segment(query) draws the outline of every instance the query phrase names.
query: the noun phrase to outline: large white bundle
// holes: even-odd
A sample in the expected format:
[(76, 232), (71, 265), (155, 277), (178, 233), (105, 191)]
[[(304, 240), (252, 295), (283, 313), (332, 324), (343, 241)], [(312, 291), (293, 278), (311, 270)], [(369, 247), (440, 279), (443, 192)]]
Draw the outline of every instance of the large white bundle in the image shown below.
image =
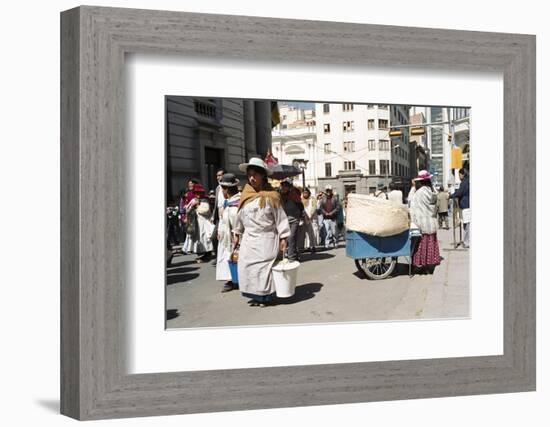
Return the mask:
[(371, 196), (351, 193), (348, 196), (346, 215), (346, 229), (355, 231), (371, 235), (384, 237), (399, 234), (408, 229), (409, 229), (409, 219), (408, 210), (405, 205), (400, 206), (388, 200)]

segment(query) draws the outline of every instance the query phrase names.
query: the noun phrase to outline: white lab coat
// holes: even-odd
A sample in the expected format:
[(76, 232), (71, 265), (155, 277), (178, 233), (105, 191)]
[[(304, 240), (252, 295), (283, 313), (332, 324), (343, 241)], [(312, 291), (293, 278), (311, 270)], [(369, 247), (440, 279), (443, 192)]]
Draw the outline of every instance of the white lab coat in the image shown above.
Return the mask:
[(238, 264), (239, 288), (241, 292), (256, 295), (269, 295), (274, 293), (275, 289), (271, 270), (279, 252), (280, 239), (290, 236), (290, 229), (288, 219), (282, 207), (274, 208), (268, 198), (264, 209), (259, 206), (260, 198), (256, 199), (247, 203), (238, 213), (235, 230), (236, 234), (242, 234), (239, 253)]
[[(233, 249), (233, 234), (232, 232), (235, 227), (237, 218), (238, 206), (229, 206), (224, 208), (222, 204), (220, 211), (222, 214), (218, 226), (218, 245), (217, 252), (216, 275), (216, 280), (230, 281), (232, 278), (228, 263), (231, 254)], [(228, 199), (229, 203), (240, 200), (240, 193), (239, 193)]]

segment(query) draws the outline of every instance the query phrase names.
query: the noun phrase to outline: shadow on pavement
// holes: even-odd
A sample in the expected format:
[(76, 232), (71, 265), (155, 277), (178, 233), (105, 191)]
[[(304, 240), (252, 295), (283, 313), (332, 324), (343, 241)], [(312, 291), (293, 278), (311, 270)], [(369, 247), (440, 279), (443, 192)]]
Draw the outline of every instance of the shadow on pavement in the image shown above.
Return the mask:
[(176, 318), (180, 316), (179, 311), (176, 309), (168, 309), (166, 313), (166, 320), (171, 320)]
[(199, 274), (195, 273), (190, 273), (192, 274), (180, 274), (168, 275), (167, 278), (166, 284), (169, 285), (182, 282), (187, 282), (195, 279), (199, 277)]
[(317, 253), (302, 253), (300, 256), (300, 262), (304, 262), (329, 259), (335, 257), (335, 255), (330, 253), (321, 253), (315, 252)]
[(168, 268), (167, 274), (170, 275), (175, 274), (179, 274), (188, 273), (199, 269), (199, 267), (194, 266), (192, 267), (186, 267), (172, 268)]
[(301, 285), (297, 286), (295, 290), (295, 294), (291, 297), (287, 298), (276, 298), (275, 303), (277, 305), (285, 305), (297, 303), (310, 299), (315, 297), (315, 293), (319, 292), (324, 285), (320, 283), (308, 283)]
[[(386, 279), (388, 279), (400, 276), (409, 276), (409, 263), (397, 263), (391, 275)], [(378, 282), (378, 281), (382, 282), (384, 279), (377, 280), (373, 279), (369, 279), (364, 272), (356, 269), (353, 274), (353, 275), (362, 280), (368, 280), (374, 282)], [(411, 270), (411, 274), (414, 275), (416, 270), (412, 266)]]
[[(407, 263), (397, 263), (390, 277), (405, 276), (409, 276), (409, 264)], [(411, 267), (411, 274), (414, 274), (414, 267)]]
[[(187, 265), (192, 264), (196, 265), (197, 264), (195, 260), (186, 260), (188, 261), (172, 262), (168, 268), (181, 267)], [(174, 257), (174, 260), (178, 258)]]

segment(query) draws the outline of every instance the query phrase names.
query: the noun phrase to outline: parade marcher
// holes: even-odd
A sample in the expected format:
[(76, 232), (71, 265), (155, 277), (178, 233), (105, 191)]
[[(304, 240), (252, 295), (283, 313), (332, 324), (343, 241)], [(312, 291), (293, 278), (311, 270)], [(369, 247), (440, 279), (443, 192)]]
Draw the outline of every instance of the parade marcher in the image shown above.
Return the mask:
[(298, 248), (298, 235), (299, 223), (304, 217), (304, 207), (301, 200), (301, 195), (298, 189), (295, 188), (290, 180), (286, 180), (281, 183), (280, 191), (283, 209), (288, 219), (290, 230), (290, 234), (288, 237), (288, 247), (287, 258), (291, 261), (295, 261), (299, 259)]
[(336, 223), (339, 206), (340, 205), (338, 201), (334, 196), (332, 186), (327, 185), (325, 189), (325, 195), (320, 204), (319, 208), (323, 217), (323, 224), (326, 234), (324, 247), (328, 249), (331, 243), (335, 248), (337, 244), (336, 231)]
[(387, 195), (387, 199), (391, 201), (395, 204), (399, 206), (403, 206), (403, 194), (401, 190), (398, 190), (396, 185), (394, 182), (390, 182), (389, 187), (390, 191)]
[(345, 240), (345, 233), (344, 226), (345, 222), (343, 202), (340, 201), (340, 196), (337, 194), (334, 196), (338, 204), (338, 209), (336, 215), (336, 242), (338, 242), (341, 238)]
[[(212, 214), (210, 220), (214, 225), (214, 229), (212, 235), (212, 241), (215, 249), (218, 247), (217, 237), (218, 233), (218, 224), (221, 217), (223, 213), (224, 195), (223, 197), (222, 187), (220, 186), (220, 182), (223, 176), (226, 172), (224, 168), (219, 168), (216, 173), (216, 179), (218, 183), (217, 187), (214, 191), (214, 198), (213, 202), (211, 206), (211, 210)], [(217, 262), (217, 258), (216, 257), (212, 263), (215, 266)]]
[(416, 191), (411, 201), (410, 212), (411, 220), (420, 229), (421, 233), (420, 241), (416, 244), (413, 252), (412, 261), (413, 265), (432, 274), (435, 267), (440, 264), (441, 260), (437, 235), (437, 195), (433, 189), (431, 180), (432, 176), (428, 171), (422, 170), (414, 181), (416, 187)]
[(375, 197), (385, 199), (387, 200), (388, 198), (384, 184), (380, 183), (379, 183), (377, 187), (377, 191), (375, 191), (374, 196)]
[(174, 199), (171, 199), (168, 204), (166, 211), (167, 218), (166, 222), (167, 228), (167, 238), (168, 244), (170, 249), (179, 243), (179, 209)]
[(299, 229), (299, 247), (303, 249), (308, 248), (311, 252), (315, 252), (318, 239), (317, 205), (317, 200), (311, 196), (311, 192), (309, 188), (306, 187), (302, 193), (302, 203), (304, 207), (304, 216)]
[(216, 273), (216, 280), (225, 282), (221, 292), (227, 292), (236, 288), (237, 284), (232, 282), (232, 277), (228, 262), (233, 251), (234, 238), (233, 231), (235, 227), (240, 199), (240, 194), (237, 188), (239, 181), (234, 174), (228, 173), (223, 175), (219, 182), (224, 200), (224, 204), (220, 210), (221, 214), (218, 224), (218, 239)]
[(445, 229), (449, 229), (448, 213), (449, 205), (449, 193), (445, 190), (443, 186), (440, 186), (437, 196), (438, 213), (438, 217), (439, 229), (443, 228), (443, 224), (445, 224)]
[(213, 228), (213, 224), (209, 221), (210, 215), (210, 207), (202, 184), (194, 184), (193, 192), (195, 196), (188, 204), (185, 208), (186, 216), (186, 227), (187, 235), (182, 249), (184, 253), (194, 253), (198, 255), (197, 262), (204, 262), (210, 255), (213, 248), (211, 237)]
[(324, 246), (326, 237), (326, 230), (323, 223), (324, 219), (322, 212), (320, 208), (320, 204), (325, 196), (325, 192), (321, 191), (316, 195), (317, 203), (317, 212), (318, 234), (318, 246)]
[[(187, 238), (187, 230), (188, 226), (187, 222), (186, 207), (190, 205), (191, 201), (197, 197), (194, 191), (194, 186), (199, 182), (195, 179), (190, 179), (187, 184), (187, 191), (183, 190), (180, 194), (178, 208), (180, 223), (180, 227), (183, 235), (181, 241), (185, 242), (184, 243), (183, 247)], [(186, 252), (182, 248), (182, 252), (185, 254)]]
[(194, 186), (199, 182), (194, 179), (190, 179), (187, 184), (187, 191), (182, 193), (180, 196), (179, 207), (180, 220), (183, 227), (185, 222), (186, 216), (186, 207), (192, 200), (196, 198), (196, 195), (194, 191)]
[(267, 176), (272, 173), (260, 158), (251, 158), (248, 163), (240, 164), (239, 169), (247, 174), (248, 183), (244, 186), (240, 200), (235, 229), (235, 247), (239, 250), (238, 264), (239, 287), (244, 297), (251, 298), (249, 305), (263, 307), (272, 303), (275, 292), (275, 288), (273, 280), (272, 267), (280, 251), (285, 252), (288, 244), (287, 239), (290, 234), (289, 222), (283, 209), (280, 195), (268, 182)]
[(469, 248), (470, 244), (470, 204), (469, 200), (470, 196), (469, 194), (470, 186), (468, 173), (463, 167), (459, 171), (459, 175), (461, 182), (459, 187), (451, 196), (451, 198), (458, 198), (459, 202), (459, 206), (461, 210), (463, 226), (464, 230), (463, 243), (464, 248)]
[(208, 194), (208, 202), (210, 207), (210, 211), (213, 212), (214, 212), (215, 208), (216, 195), (214, 190), (210, 190)]
[(174, 246), (178, 244), (179, 235), (178, 231), (179, 227), (179, 210), (177, 205), (174, 199), (171, 199), (168, 204), (166, 211), (167, 218), (166, 219), (166, 260), (167, 266), (171, 265), (172, 260), (174, 256)]

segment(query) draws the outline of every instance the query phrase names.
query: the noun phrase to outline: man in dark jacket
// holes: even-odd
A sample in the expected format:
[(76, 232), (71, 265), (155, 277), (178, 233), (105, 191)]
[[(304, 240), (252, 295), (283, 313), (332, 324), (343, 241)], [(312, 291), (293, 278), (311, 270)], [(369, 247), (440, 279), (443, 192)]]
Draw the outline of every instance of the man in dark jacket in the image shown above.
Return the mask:
[(281, 183), (281, 187), (280, 189), (283, 208), (288, 218), (290, 229), (290, 235), (288, 238), (288, 245), (287, 258), (291, 261), (295, 261), (299, 259), (297, 240), (299, 223), (304, 215), (304, 207), (301, 201), (301, 195), (298, 189), (294, 187), (291, 181), (286, 180)]
[(468, 173), (463, 167), (459, 171), (459, 175), (461, 182), (458, 190), (455, 191), (451, 196), (451, 198), (457, 198), (459, 201), (459, 206), (462, 212), (462, 216), (464, 231), (463, 241), (463, 245), (465, 248), (469, 248), (470, 242), (470, 207), (469, 194), (470, 186)]
[(323, 197), (319, 206), (319, 210), (323, 218), (323, 224), (326, 231), (325, 248), (329, 248), (331, 242), (335, 248), (337, 243), (336, 228), (336, 222), (340, 206), (339, 200), (334, 196), (332, 186), (327, 185), (325, 189), (325, 196)]

